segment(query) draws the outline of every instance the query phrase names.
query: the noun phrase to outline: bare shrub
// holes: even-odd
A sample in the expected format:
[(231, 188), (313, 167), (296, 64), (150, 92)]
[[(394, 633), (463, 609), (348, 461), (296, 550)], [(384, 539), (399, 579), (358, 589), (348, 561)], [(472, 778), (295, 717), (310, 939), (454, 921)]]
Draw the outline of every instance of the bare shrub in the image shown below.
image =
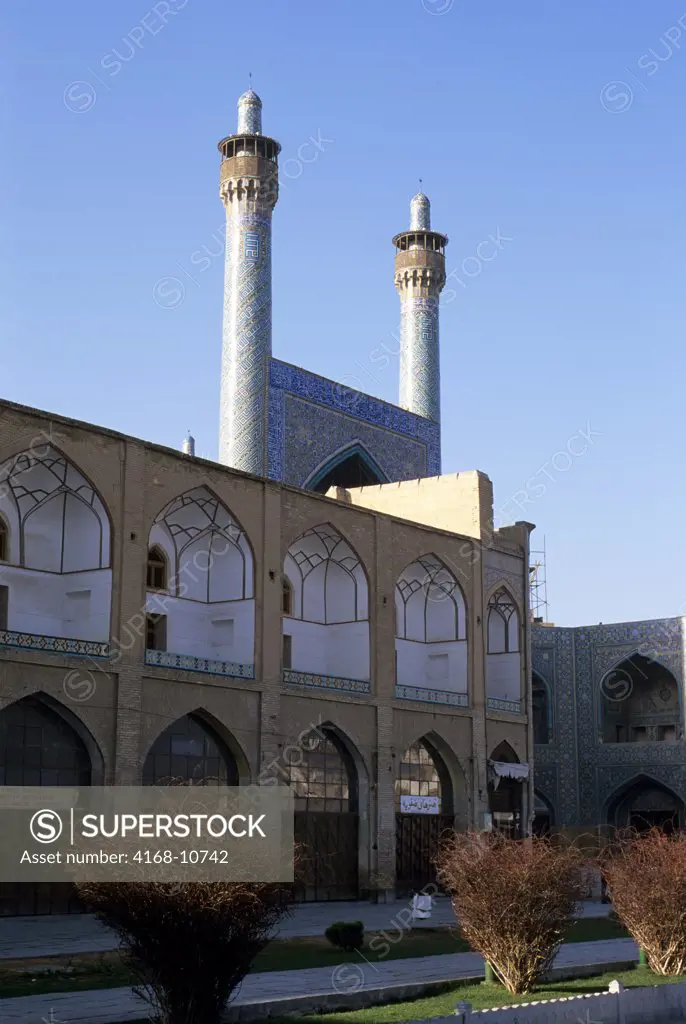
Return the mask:
[(535, 837), (524, 840), (514, 840), (497, 833), (455, 833), (442, 844), (437, 861), (439, 878), (449, 892), (461, 933), (474, 949), (482, 954), (506, 989), (512, 994), (529, 992), (539, 978), (549, 970), (578, 904), (584, 893), (583, 860), (575, 847)]
[(657, 828), (641, 834), (633, 831), (619, 832), (601, 856), (601, 869), (613, 907), (636, 942), (645, 952), (650, 969), (660, 975), (680, 975), (686, 971), (686, 834), (680, 832), (669, 837)]
[(248, 972), (255, 957), (265, 946), (275, 925), (289, 912), (290, 888), (273, 884), (208, 882), (168, 883), (79, 883), (77, 887), (80, 897), (97, 918), (120, 937), (125, 962), (140, 982), (139, 994), (150, 1004), (155, 1024), (218, 1024), (228, 999)]

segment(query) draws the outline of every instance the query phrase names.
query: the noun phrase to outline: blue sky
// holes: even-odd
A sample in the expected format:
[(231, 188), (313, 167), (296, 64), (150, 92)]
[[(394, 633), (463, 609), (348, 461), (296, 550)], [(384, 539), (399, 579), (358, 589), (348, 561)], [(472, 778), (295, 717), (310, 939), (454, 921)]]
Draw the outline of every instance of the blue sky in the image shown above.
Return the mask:
[[(190, 426), (200, 455), (216, 458), (222, 298), (222, 257), (198, 261), (197, 252), (219, 253), (223, 214), (218, 194), (218, 140), (235, 129), (237, 96), (247, 87), (249, 71), (264, 104), (264, 130), (282, 142), (282, 188), (274, 219), (274, 355), (397, 402), (398, 359), (381, 371), (369, 356), (383, 344), (394, 352), (398, 317), (390, 238), (408, 224), (408, 204), (421, 176), (433, 205), (433, 225), (450, 236), (442, 317), (443, 471), (480, 468), (493, 479), (497, 522), (521, 518), (535, 522), (534, 548), (546, 538), (550, 619), (563, 625), (686, 614), (686, 559), (679, 525), (686, 495), (683, 461), (685, 158), (686, 8), (670, 2), (607, 4), (545, 0), (349, 0), (345, 3), (271, 0), (170, 0), (166, 3), (16, 0), (4, 10), (1, 197), (6, 249), (2, 397), (177, 447)], [(169, 276), (184, 281), (183, 302), (169, 309), (154, 300), (170, 294)]]

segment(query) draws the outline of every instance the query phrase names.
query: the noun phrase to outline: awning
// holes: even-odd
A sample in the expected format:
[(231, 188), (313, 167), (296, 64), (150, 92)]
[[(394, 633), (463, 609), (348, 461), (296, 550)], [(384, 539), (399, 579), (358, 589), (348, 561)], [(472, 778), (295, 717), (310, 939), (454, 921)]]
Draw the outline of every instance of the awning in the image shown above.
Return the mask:
[(529, 765), (527, 764), (495, 761), (489, 760), (487, 764), (488, 772), (488, 781), (496, 788), (502, 778), (507, 778), (522, 782), (529, 778)]

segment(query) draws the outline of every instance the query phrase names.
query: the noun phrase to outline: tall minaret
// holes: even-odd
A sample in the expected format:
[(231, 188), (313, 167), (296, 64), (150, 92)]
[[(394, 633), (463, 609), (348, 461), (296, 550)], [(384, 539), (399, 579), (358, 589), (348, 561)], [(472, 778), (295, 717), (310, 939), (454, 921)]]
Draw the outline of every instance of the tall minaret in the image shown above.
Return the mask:
[(396, 249), (394, 282), (401, 299), (400, 344), (400, 406), (416, 414), (440, 423), (439, 309), (439, 297), (445, 283), (445, 247), (448, 242), (447, 236), (431, 230), (430, 219), (430, 202), (426, 195), (419, 193), (412, 198), (410, 206), (410, 229), (392, 238)]
[(271, 215), (278, 198), (278, 165), (279, 143), (263, 135), (261, 120), (262, 102), (255, 92), (249, 90), (238, 99), (238, 131), (218, 144), (222, 159), (220, 171), (220, 194), (227, 214), (220, 411), (219, 461), (234, 468), (262, 476), (267, 476), (267, 412), (268, 362), (271, 355), (272, 307), (271, 267)]

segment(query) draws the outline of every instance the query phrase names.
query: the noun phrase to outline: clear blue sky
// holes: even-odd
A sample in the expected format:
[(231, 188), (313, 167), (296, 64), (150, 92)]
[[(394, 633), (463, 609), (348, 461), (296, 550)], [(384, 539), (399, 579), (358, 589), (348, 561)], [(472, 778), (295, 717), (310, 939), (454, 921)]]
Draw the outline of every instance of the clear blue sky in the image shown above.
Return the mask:
[[(547, 542), (550, 618), (567, 626), (686, 613), (686, 562), (681, 524), (686, 498), (683, 466), (685, 153), (686, 15), (678, 3), (469, 0), (317, 0), (171, 0), (167, 3), (16, 0), (4, 8), (1, 200), (5, 228), (2, 397), (177, 447), (190, 426), (200, 455), (216, 458), (223, 261), (192, 254), (219, 251), (223, 214), (218, 194), (218, 140), (235, 129), (236, 99), (252, 80), (264, 103), (264, 129), (282, 142), (282, 191), (274, 219), (274, 355), (397, 402), (397, 358), (380, 371), (369, 356), (384, 343), (394, 352), (398, 317), (390, 238), (408, 223), (408, 203), (420, 176), (432, 201), (434, 226), (448, 234), (447, 267), (457, 275), (446, 289), (442, 320), (443, 472), (480, 468), (494, 481), (497, 519), (525, 518), (536, 523), (534, 546)], [(185, 281), (185, 299), (173, 310), (156, 305), (152, 289), (167, 276)], [(595, 435), (584, 455), (556, 456), (589, 423)], [(298, 164), (298, 151), (312, 136), (326, 139), (316, 161)], [(499, 232), (506, 239), (493, 260), (492, 244), (478, 246)]]

